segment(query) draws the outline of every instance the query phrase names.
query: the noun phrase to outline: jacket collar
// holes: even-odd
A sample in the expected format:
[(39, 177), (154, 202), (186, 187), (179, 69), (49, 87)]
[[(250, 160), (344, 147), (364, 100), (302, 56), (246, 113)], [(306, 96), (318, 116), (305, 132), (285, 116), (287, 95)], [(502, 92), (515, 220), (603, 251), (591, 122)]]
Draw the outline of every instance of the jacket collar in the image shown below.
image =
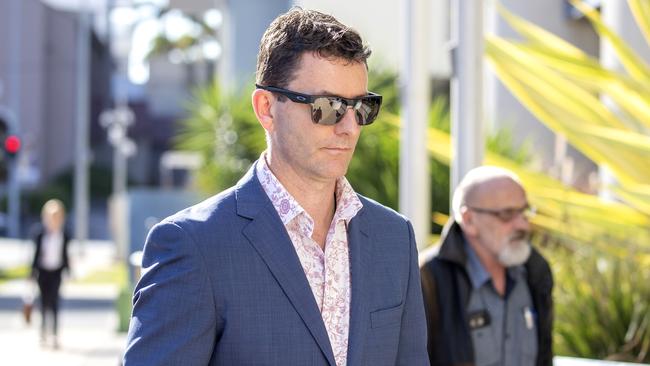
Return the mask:
[(441, 243), (437, 257), (443, 260), (449, 261), (464, 267), (467, 260), (467, 254), (463, 244), (465, 240), (462, 230), (459, 224), (452, 218), (447, 223), (443, 229), (441, 237)]
[[(348, 241), (350, 260), (351, 294), (350, 314), (347, 365), (357, 365), (362, 363), (362, 356), (365, 352), (364, 348), (365, 346), (366, 332), (369, 327), (369, 311), (368, 300), (371, 296), (368, 286), (370, 279), (371, 273), (373, 249), (368, 221), (367, 206), (370, 204), (362, 199), (363, 206), (358, 212), (356, 216), (352, 218), (348, 227)], [(371, 353), (375, 350), (367, 350)]]

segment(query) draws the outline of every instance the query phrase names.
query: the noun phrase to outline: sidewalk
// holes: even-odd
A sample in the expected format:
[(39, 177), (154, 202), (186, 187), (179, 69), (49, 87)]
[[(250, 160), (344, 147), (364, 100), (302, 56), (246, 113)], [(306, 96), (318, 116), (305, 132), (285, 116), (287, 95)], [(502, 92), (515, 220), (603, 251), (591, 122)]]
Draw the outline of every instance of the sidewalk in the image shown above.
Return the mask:
[[(71, 365), (114, 366), (119, 365), (124, 348), (126, 335), (116, 333), (118, 322), (114, 304), (119, 289), (113, 284), (91, 283), (79, 283), (69, 279), (65, 280), (62, 289), (62, 299), (59, 317), (59, 349), (55, 350), (50, 346), (43, 346), (39, 343), (40, 311), (36, 306), (33, 311), (31, 324), (27, 325), (20, 312), (23, 296), (27, 290), (28, 282), (23, 279), (0, 283), (0, 360), (1, 365)], [(75, 277), (80, 278), (87, 274), (110, 265), (114, 259), (114, 246), (106, 242), (89, 242), (83, 249), (73, 244), (71, 251)], [(24, 243), (1, 239), (0, 244), (0, 268), (7, 268), (28, 263), (32, 248)]]

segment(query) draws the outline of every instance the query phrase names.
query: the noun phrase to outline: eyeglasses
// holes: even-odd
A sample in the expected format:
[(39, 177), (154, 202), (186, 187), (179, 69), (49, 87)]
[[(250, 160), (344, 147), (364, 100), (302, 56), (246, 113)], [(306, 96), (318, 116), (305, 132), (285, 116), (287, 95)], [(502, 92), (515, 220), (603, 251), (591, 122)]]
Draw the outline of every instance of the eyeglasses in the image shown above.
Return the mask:
[(308, 104), (311, 106), (311, 118), (314, 123), (324, 125), (333, 125), (341, 121), (345, 114), (348, 107), (352, 107), (355, 112), (356, 120), (359, 125), (369, 125), (375, 120), (379, 112), (382, 101), (382, 96), (374, 93), (355, 99), (349, 99), (337, 96), (325, 95), (311, 95), (295, 92), (285, 89), (269, 86), (263, 86), (256, 84), (256, 88), (280, 94), (285, 96), (295, 103)]
[(476, 212), (491, 215), (497, 218), (502, 222), (507, 223), (513, 220), (520, 215), (524, 215), (525, 218), (529, 219), (535, 216), (537, 210), (527, 204), (525, 206), (518, 208), (493, 209), (479, 208), (477, 207), (465, 206), (469, 209)]

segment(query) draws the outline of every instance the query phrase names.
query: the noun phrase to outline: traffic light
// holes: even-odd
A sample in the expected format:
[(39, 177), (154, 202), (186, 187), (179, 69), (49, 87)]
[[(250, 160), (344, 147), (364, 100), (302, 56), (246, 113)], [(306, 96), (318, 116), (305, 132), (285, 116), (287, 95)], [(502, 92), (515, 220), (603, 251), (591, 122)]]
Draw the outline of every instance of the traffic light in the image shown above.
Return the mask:
[(21, 141), (19, 137), (10, 133), (10, 127), (8, 121), (1, 116), (0, 117), (0, 142), (2, 145), (2, 149), (4, 157), (11, 158), (15, 156), (20, 150), (21, 145)]
[(9, 156), (14, 156), (19, 152), (21, 145), (21, 141), (19, 137), (15, 135), (8, 135), (4, 140), (4, 149), (5, 153)]
[(17, 155), (21, 147), (21, 141), (19, 137), (10, 133), (11, 131), (11, 126), (9, 120), (1, 114), (0, 115), (0, 184), (7, 181), (9, 170), (11, 167), (13, 158)]

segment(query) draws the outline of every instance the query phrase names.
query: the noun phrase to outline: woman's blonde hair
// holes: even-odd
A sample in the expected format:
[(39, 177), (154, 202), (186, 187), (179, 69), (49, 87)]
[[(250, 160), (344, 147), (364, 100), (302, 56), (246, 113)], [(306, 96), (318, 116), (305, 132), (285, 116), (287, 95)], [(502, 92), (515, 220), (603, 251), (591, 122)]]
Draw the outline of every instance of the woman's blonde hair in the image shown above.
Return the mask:
[(65, 211), (65, 206), (61, 200), (57, 199), (49, 199), (43, 206), (41, 212), (41, 216), (43, 217), (46, 215), (60, 212), (61, 214), (65, 215), (66, 209)]

